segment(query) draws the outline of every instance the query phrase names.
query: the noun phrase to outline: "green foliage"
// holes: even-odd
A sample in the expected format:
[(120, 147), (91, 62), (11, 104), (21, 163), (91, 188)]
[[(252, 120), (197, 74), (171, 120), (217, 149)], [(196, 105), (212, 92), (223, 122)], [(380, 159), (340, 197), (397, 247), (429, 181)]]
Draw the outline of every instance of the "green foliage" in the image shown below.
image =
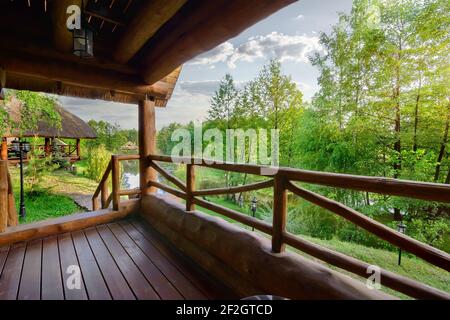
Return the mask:
[(84, 146), (89, 150), (97, 148), (102, 145), (109, 151), (113, 153), (119, 153), (121, 147), (129, 141), (138, 144), (137, 137), (137, 130), (125, 130), (121, 129), (119, 125), (109, 123), (105, 121), (100, 121), (90, 120), (88, 123), (91, 128), (95, 131), (97, 135), (97, 139), (88, 140), (84, 141)]
[(86, 168), (85, 172), (86, 176), (98, 182), (100, 181), (111, 159), (111, 153), (106, 149), (104, 145), (100, 145), (100, 146), (92, 148), (89, 153), (87, 159)]
[(44, 176), (57, 169), (58, 165), (53, 164), (51, 158), (45, 157), (43, 151), (39, 150), (36, 146), (36, 140), (34, 140), (34, 146), (33, 150), (29, 155), (29, 160), (25, 168), (24, 173), (24, 183), (27, 196), (32, 197), (36, 197), (43, 193), (49, 192), (48, 190), (42, 186), (42, 181)]
[[(29, 130), (36, 130), (40, 121), (45, 121), (49, 126), (57, 129), (61, 129), (61, 115), (56, 111), (57, 100), (53, 97), (46, 94), (22, 90), (23, 91), (15, 90), (7, 90), (6, 96), (4, 101), (0, 101), (0, 122), (6, 125), (0, 128), (0, 135), (8, 127), (13, 130), (18, 130), (20, 133)], [(22, 104), (20, 114), (20, 118), (15, 121), (11, 119), (5, 109), (5, 104), (11, 101), (13, 99), (18, 99)]]

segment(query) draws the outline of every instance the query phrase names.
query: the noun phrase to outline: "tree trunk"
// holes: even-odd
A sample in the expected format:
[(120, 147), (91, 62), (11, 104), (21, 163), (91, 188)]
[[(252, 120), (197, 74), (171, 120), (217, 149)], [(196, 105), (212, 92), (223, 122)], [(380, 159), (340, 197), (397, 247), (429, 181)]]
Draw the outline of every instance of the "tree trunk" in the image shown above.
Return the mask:
[(438, 155), (435, 173), (434, 180), (435, 182), (438, 181), (440, 173), (441, 163), (443, 159), (445, 152), (446, 145), (448, 141), (448, 136), (450, 124), (450, 103), (447, 108), (447, 115), (444, 132), (443, 137), (441, 143), (440, 150)]
[(419, 117), (419, 103), (420, 99), (421, 83), (421, 77), (419, 77), (419, 83), (418, 92), (416, 98), (415, 110), (414, 117), (414, 127), (413, 146), (413, 151), (417, 151), (417, 136)]
[[(394, 144), (394, 149), (397, 154), (397, 158), (394, 164), (394, 178), (398, 178), (402, 167), (401, 150), (401, 117), (400, 94), (400, 66), (397, 66), (396, 71), (396, 78), (394, 91), (393, 96), (395, 103), (395, 128), (396, 140)], [(402, 220), (401, 212), (398, 208), (394, 208), (394, 219), (398, 221)], [(398, 61), (400, 62), (402, 54), (398, 53)], [(399, 49), (401, 50), (402, 46), (400, 41)]]

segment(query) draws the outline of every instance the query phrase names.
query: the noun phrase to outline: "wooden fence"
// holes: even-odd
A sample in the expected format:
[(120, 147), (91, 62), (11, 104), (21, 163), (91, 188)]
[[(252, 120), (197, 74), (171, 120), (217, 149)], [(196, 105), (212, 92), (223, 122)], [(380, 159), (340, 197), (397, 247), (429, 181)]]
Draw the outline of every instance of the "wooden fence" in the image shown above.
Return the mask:
[[(369, 276), (368, 272), (370, 265), (359, 260), (316, 244), (286, 231), (288, 191), (310, 202), (334, 213), (388, 242), (423, 259), (428, 262), (450, 272), (450, 255), (429, 245), (423, 243), (390, 228), (345, 205), (303, 188), (295, 183), (300, 182), (389, 195), (402, 196), (418, 199), (450, 203), (450, 185), (427, 183), (376, 177), (350, 175), (310, 171), (288, 168), (272, 168), (263, 166), (244, 164), (216, 163), (211, 160), (188, 158), (173, 158), (168, 156), (152, 155), (148, 157), (148, 164), (174, 186), (170, 186), (156, 181), (150, 181), (148, 185), (160, 189), (186, 200), (186, 211), (195, 210), (195, 205), (208, 209), (272, 236), (272, 252), (279, 253), (285, 250), (285, 245), (291, 246), (325, 262), (365, 278)], [(238, 193), (273, 187), (273, 220), (272, 225), (266, 222), (205, 200), (202, 196)], [(234, 187), (200, 190), (195, 190), (195, 166), (207, 167), (227, 171), (261, 176), (263, 171), (275, 173), (265, 181)], [(385, 270), (381, 270), (382, 285), (416, 298), (429, 299), (450, 299), (450, 295), (424, 284)], [(183, 163), (187, 165), (186, 184), (162, 168), (157, 162), (176, 163)]]
[[(273, 253), (282, 253), (288, 245), (325, 262), (365, 278), (369, 276), (370, 264), (311, 242), (286, 231), (288, 191), (347, 220), (397, 247), (409, 252), (438, 267), (450, 272), (450, 255), (444, 252), (390, 228), (343, 204), (301, 187), (296, 182), (306, 183), (390, 195), (400, 196), (431, 201), (450, 203), (450, 186), (442, 184), (418, 182), (378, 177), (360, 176), (311, 171), (289, 168), (273, 168), (264, 166), (245, 164), (217, 163), (211, 160), (191, 158), (176, 158), (158, 155), (150, 155), (144, 163), (164, 177), (172, 186), (151, 179), (145, 187), (158, 188), (186, 201), (186, 211), (194, 211), (196, 205), (220, 214), (271, 236)], [(231, 194), (256, 190), (265, 188), (273, 188), (273, 217), (272, 224), (205, 200), (204, 196)], [(114, 211), (119, 207), (120, 197), (126, 195), (136, 195), (140, 193), (138, 189), (120, 190), (120, 161), (141, 159), (139, 155), (114, 155), (92, 199), (94, 210), (100, 209), (98, 199), (101, 195), (101, 208), (108, 208), (112, 201)], [(201, 190), (195, 190), (195, 166), (199, 166), (240, 173), (263, 176), (268, 172), (274, 173), (265, 181), (239, 186)], [(426, 299), (450, 299), (450, 294), (406, 277), (381, 269), (382, 285), (415, 298)], [(182, 181), (164, 169), (158, 162), (186, 164), (186, 182)], [(112, 193), (108, 192), (108, 178), (112, 175)]]

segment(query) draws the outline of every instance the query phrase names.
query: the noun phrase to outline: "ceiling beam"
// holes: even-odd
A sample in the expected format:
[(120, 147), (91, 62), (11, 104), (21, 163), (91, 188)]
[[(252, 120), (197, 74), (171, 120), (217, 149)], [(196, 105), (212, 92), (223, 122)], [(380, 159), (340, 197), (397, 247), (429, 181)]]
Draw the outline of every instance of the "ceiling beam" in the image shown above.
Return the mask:
[(142, 76), (147, 83), (154, 83), (168, 74), (178, 66), (200, 54), (211, 49), (229, 39), (234, 37), (252, 25), (291, 3), (296, 0), (213, 0), (190, 0), (181, 10), (160, 29), (131, 61), (134, 65), (143, 70)]
[[(77, 60), (62, 58), (60, 54), (47, 52), (45, 56), (21, 51), (16, 51), (6, 48), (0, 48), (0, 64), (4, 67), (6, 71), (20, 75), (56, 81), (87, 88), (96, 88), (115, 91), (130, 94), (150, 95), (160, 98), (165, 98), (170, 90), (171, 84), (163, 82), (159, 82), (153, 85), (149, 85), (142, 81), (139, 75), (121, 71), (120, 68), (108, 68), (100, 67), (97, 63), (79, 59)], [(8, 79), (6, 79), (6, 87), (8, 87)]]
[(128, 26), (122, 34), (119, 40), (113, 55), (114, 60), (120, 63), (127, 63), (158, 30), (185, 4), (187, 0), (155, 0), (151, 1), (145, 1), (142, 8), (140, 8), (139, 12), (130, 22)]

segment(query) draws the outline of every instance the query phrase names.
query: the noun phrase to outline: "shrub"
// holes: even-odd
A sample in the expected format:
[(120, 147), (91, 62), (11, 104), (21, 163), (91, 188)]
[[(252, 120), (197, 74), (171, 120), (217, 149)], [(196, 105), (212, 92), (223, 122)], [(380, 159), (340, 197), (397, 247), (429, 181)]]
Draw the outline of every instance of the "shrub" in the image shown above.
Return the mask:
[(43, 176), (57, 169), (57, 165), (52, 164), (52, 157), (45, 157), (42, 151), (35, 146), (30, 154), (28, 164), (24, 170), (25, 178), (24, 176), (25, 189), (28, 195), (31, 196), (48, 191), (41, 186)]
[(100, 145), (89, 150), (87, 159), (86, 168), (86, 176), (98, 182), (100, 181), (110, 161), (111, 157), (111, 152), (107, 151), (104, 145)]

